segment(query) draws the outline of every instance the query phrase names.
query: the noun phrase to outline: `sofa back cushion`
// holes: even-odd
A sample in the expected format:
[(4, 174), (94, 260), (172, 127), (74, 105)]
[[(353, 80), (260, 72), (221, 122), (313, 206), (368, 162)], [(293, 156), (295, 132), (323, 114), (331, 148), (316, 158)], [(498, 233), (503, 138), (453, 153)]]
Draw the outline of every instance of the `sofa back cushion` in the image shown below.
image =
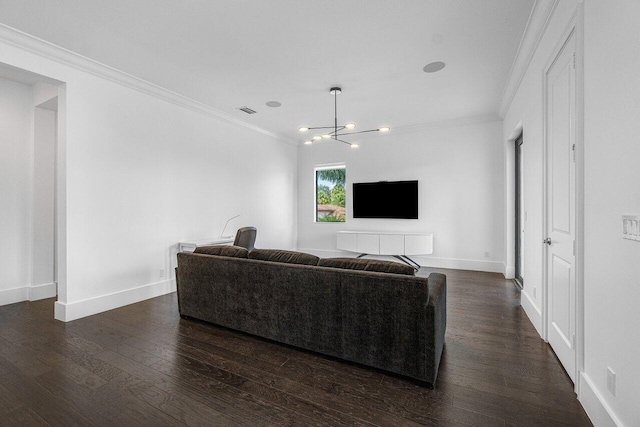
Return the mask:
[(247, 258), (249, 251), (243, 247), (228, 245), (213, 245), (211, 246), (200, 246), (195, 249), (194, 253), (209, 255), (213, 255), (230, 257)]
[(388, 273), (410, 275), (414, 276), (416, 271), (412, 267), (395, 262), (370, 259), (352, 258), (328, 258), (319, 260), (318, 266), (347, 269), (370, 271)]
[(249, 258), (259, 260), (276, 262), (297, 264), (310, 265), (314, 266), (317, 265), (320, 258), (310, 254), (300, 252), (283, 250), (269, 249), (253, 249), (248, 255)]

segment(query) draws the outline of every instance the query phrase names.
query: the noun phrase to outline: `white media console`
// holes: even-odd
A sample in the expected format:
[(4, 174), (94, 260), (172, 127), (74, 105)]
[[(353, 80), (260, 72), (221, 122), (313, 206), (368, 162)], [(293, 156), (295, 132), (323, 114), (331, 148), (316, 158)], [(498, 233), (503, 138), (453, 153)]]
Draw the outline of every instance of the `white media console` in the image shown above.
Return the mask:
[(380, 232), (372, 231), (340, 231), (337, 236), (337, 248), (342, 250), (360, 253), (359, 257), (367, 255), (385, 255), (392, 256), (415, 268), (419, 268), (419, 265), (408, 256), (413, 255), (427, 255), (433, 253), (433, 233)]

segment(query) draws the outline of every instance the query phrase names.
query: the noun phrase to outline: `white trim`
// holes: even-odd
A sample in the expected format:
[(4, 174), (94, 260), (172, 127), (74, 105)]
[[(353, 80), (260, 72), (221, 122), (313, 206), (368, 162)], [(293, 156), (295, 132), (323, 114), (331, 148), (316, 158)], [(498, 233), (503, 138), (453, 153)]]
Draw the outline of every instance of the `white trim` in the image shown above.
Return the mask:
[(80, 301), (69, 303), (56, 302), (54, 308), (54, 315), (55, 319), (66, 322), (128, 305), (176, 291), (176, 284), (175, 280), (171, 279), (117, 292), (112, 293)]
[(545, 31), (560, 0), (536, 0), (533, 7), (516, 55), (503, 91), (500, 105), (498, 109), (498, 115), (502, 118), (504, 118), (518, 90)]
[[(490, 114), (475, 116), (463, 117), (455, 119), (411, 125), (399, 127), (394, 127), (392, 131), (394, 135), (416, 133), (432, 130), (451, 128), (491, 123), (502, 121), (501, 117), (494, 113), (495, 114)], [(372, 138), (386, 136), (373, 133), (366, 138)]]
[[(576, 245), (575, 261), (576, 279), (576, 337), (575, 341), (576, 351), (576, 377), (580, 379), (580, 375), (585, 369), (585, 320), (584, 310), (585, 306), (584, 299), (584, 222), (585, 203), (584, 190), (585, 186), (584, 171), (585, 164), (584, 159), (584, 51), (584, 3), (580, 2), (577, 7), (576, 30), (576, 132), (575, 140), (576, 146), (576, 229), (575, 239)], [(576, 381), (574, 391), (579, 394), (580, 390), (580, 381)]]
[(521, 292), (521, 306), (525, 312), (529, 319), (540, 336), (544, 339), (542, 332), (543, 323), (542, 319), (543, 319), (541, 310), (536, 304), (535, 300), (533, 300), (524, 288)]
[(595, 426), (602, 427), (623, 427), (624, 425), (615, 414), (602, 395), (585, 372), (581, 372), (579, 377), (580, 391), (578, 398), (587, 414)]
[(75, 68), (135, 90), (182, 107), (271, 137), (282, 143), (290, 145), (298, 145), (298, 143), (284, 138), (274, 133), (249, 123), (208, 105), (139, 78), (46, 41), (4, 24), (0, 24), (0, 40), (12, 45), (65, 65)]
[(504, 236), (505, 248), (512, 248), (506, 250), (504, 256), (504, 270), (505, 278), (511, 279), (515, 278), (515, 249), (515, 217), (515, 146), (514, 142), (519, 136), (523, 134), (523, 122), (519, 121), (515, 128), (507, 139), (504, 146), (505, 161), (504, 180), (505, 184), (504, 189), (504, 207), (505, 211)]
[(28, 300), (29, 292), (29, 286), (24, 286), (15, 288), (0, 290), (0, 306), (11, 304)]
[(57, 294), (57, 284), (54, 282), (50, 283), (31, 286), (28, 289), (28, 301), (35, 301), (48, 298), (54, 298)]
[[(313, 171), (313, 189), (314, 193), (313, 204), (313, 223), (332, 224), (330, 223), (339, 224), (344, 224), (346, 221), (346, 206), (345, 209), (345, 221), (327, 222), (318, 221), (317, 214), (317, 208), (318, 204), (317, 197), (318, 193), (317, 182), (317, 172), (323, 170), (345, 169), (346, 172), (346, 162), (338, 162), (336, 163), (331, 163), (325, 164), (315, 165)], [(347, 189), (346, 181), (345, 182), (345, 193)]]
[(425, 256), (412, 256), (411, 258), (417, 262), (422, 266), (428, 267), (465, 270), (489, 272), (500, 273), (504, 274), (504, 263), (500, 261), (494, 261), (476, 260), (452, 258), (429, 257)]
[(338, 162), (340, 163), (323, 164), (314, 166), (314, 175), (316, 171), (323, 170), (344, 169), (346, 169), (346, 163), (342, 162)]
[(507, 266), (506, 263), (503, 263), (503, 275), (504, 275), (506, 279), (514, 279), (515, 277), (515, 267), (513, 266)]
[[(574, 391), (578, 393), (581, 373), (584, 369), (584, 266), (584, 237), (583, 233), (584, 225), (584, 175), (583, 171), (584, 163), (583, 122), (584, 104), (584, 97), (582, 81), (583, 75), (583, 28), (580, 20), (583, 19), (583, 5), (579, 3), (548, 59), (543, 71), (543, 116), (543, 216), (542, 239), (546, 239), (548, 235), (548, 150), (547, 105), (548, 101), (547, 94), (547, 76), (552, 67), (571, 37), (575, 36), (574, 65), (576, 79), (575, 94), (575, 142), (578, 154), (575, 161), (575, 216), (574, 221), (576, 222), (574, 238), (577, 250), (574, 255), (574, 268), (576, 272), (575, 285), (575, 354)], [(543, 245), (543, 253), (542, 314), (542, 338), (548, 342), (548, 318), (549, 302), (548, 259), (547, 246)]]

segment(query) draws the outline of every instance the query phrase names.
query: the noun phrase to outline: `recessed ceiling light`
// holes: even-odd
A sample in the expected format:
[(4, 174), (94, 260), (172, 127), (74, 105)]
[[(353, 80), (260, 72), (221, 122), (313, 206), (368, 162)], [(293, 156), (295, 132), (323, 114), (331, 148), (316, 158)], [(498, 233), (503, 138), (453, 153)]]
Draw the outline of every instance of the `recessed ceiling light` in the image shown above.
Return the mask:
[(276, 101), (268, 101), (267, 103), (266, 101), (266, 106), (274, 108), (280, 107), (282, 104), (280, 102)]
[(433, 73), (441, 70), (447, 65), (443, 62), (437, 61), (439, 62), (433, 62), (426, 65), (423, 69), (424, 72), (429, 73)]

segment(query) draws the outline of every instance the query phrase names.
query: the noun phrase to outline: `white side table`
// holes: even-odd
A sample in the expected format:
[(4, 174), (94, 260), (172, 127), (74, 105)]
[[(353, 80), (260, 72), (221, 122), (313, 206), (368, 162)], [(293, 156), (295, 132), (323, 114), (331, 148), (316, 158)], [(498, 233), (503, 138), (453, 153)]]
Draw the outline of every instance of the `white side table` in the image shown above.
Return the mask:
[(178, 252), (193, 252), (199, 246), (223, 245), (233, 243), (235, 239), (234, 236), (221, 236), (217, 237), (204, 239), (198, 239), (180, 242), (178, 244)]

